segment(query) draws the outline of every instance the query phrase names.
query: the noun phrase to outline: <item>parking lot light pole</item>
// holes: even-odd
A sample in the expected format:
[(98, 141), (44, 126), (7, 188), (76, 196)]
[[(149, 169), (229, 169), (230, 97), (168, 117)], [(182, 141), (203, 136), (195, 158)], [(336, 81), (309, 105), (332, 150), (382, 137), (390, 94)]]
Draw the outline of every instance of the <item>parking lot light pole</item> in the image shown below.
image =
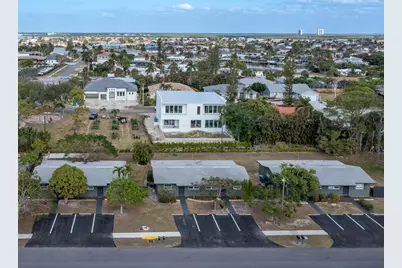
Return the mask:
[(281, 205), (281, 209), (283, 212), (284, 200), (284, 196), (285, 182), (285, 178), (283, 178), (282, 181), (283, 182), (282, 189), (282, 196)]

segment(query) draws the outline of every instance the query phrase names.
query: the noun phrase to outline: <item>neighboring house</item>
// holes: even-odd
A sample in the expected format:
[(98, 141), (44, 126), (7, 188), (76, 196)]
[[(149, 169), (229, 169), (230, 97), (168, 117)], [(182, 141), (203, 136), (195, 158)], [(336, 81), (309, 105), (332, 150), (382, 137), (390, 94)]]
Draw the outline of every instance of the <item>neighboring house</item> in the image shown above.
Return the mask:
[[(241, 197), (242, 193), (242, 182), (250, 179), (245, 167), (237, 165), (233, 160), (152, 160), (151, 163), (153, 179), (156, 187), (156, 190), (159, 194), (163, 189), (171, 191), (177, 196), (195, 197), (196, 196), (210, 196), (215, 194), (220, 190), (220, 196)], [(208, 179), (212, 177), (216, 177), (238, 181), (238, 185), (231, 187), (231, 189), (220, 189), (219, 185), (208, 185), (208, 187), (200, 187), (203, 178)]]
[(67, 56), (68, 54), (68, 53), (65, 49), (64, 47), (55, 47), (53, 51), (49, 54), (61, 55), (62, 56)]
[[(238, 93), (237, 94), (237, 99), (253, 99), (257, 98), (258, 94), (258, 93), (252, 90), (245, 90), (245, 86), (241, 84), (239, 84), (237, 88)], [(217, 85), (207, 86), (203, 88), (204, 93), (205, 92), (214, 92), (226, 98), (226, 92), (229, 85), (227, 84), (219, 84)]]
[(250, 86), (255, 83), (260, 83), (265, 84), (268, 88), (268, 86), (273, 84), (273, 82), (269, 80), (268, 80), (264, 77), (249, 77), (245, 78), (239, 79), (239, 84), (241, 84), (245, 86), (245, 87)]
[(125, 161), (103, 161), (83, 163), (84, 162), (73, 162), (65, 160), (44, 160), (41, 165), (35, 167), (34, 171), (41, 179), (41, 187), (46, 190), (49, 184), (49, 180), (53, 174), (55, 170), (65, 164), (81, 169), (86, 177), (88, 186), (87, 192), (81, 195), (81, 197), (102, 197), (106, 194), (106, 190), (113, 178), (117, 178), (117, 175), (112, 173), (115, 167), (121, 167), (127, 164)]
[(110, 58), (110, 53), (108, 52), (104, 52), (97, 55), (97, 63), (100, 64), (101, 64), (108, 61)]
[(113, 100), (120, 101), (137, 101), (137, 93), (138, 89), (136, 84), (126, 82), (122, 79), (118, 78), (102, 78), (104, 79), (95, 80), (86, 85), (84, 89), (85, 93), (85, 99), (95, 99), (107, 101)]
[(31, 59), (35, 62), (42, 61), (46, 60), (45, 59), (45, 57), (43, 53), (41, 52), (33, 51), (30, 51), (26, 52), (18, 52), (18, 60), (22, 60)]
[[(300, 96), (306, 98), (310, 98), (310, 101), (320, 101), (320, 94), (314, 91), (305, 84), (293, 84), (293, 88), (292, 88), (294, 96), (297, 100)], [(262, 94), (267, 97), (279, 99), (283, 99), (285, 90), (285, 85), (283, 84), (271, 84), (267, 85), (267, 90)]]
[(157, 124), (163, 132), (186, 132), (198, 130), (208, 132), (218, 132), (225, 131), (225, 126), (222, 126), (220, 118), (220, 113), (222, 108), (225, 104), (225, 99), (217, 94), (212, 92), (201, 92), (179, 91), (156, 91), (156, 109), (155, 124)]
[[(168, 82), (163, 84), (168, 85), (172, 86), (170, 87), (172, 88), (168, 90), (175, 91), (194, 91), (194, 89), (186, 85), (179, 83)], [(161, 83), (153, 85), (149, 86), (148, 85), (149, 95), (151, 98), (155, 98), (157, 90), (158, 91), (164, 91), (165, 89), (160, 88), (162, 84)]]
[(259, 166), (259, 176), (261, 181), (264, 182), (270, 183), (273, 173), (281, 173), (281, 163), (297, 165), (308, 170), (310, 169), (314, 169), (320, 184), (320, 192), (325, 195), (333, 193), (343, 196), (358, 197), (370, 197), (370, 189), (376, 182), (360, 167), (356, 166), (346, 165), (339, 161), (335, 160), (258, 160)]
[(48, 66), (49, 65), (53, 66), (58, 64), (58, 63), (57, 59), (56, 54), (52, 54), (48, 56), (45, 58), (45, 62)]

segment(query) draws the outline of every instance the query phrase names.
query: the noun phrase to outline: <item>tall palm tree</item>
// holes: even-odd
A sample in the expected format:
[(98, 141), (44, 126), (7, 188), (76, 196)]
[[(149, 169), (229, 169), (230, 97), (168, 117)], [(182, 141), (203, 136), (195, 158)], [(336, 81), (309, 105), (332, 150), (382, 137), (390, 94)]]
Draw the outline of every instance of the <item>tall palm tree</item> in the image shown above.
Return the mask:
[(191, 60), (186, 66), (188, 72), (191, 72), (195, 70), (195, 66), (193, 62)]
[(156, 69), (153, 62), (148, 62), (146, 66), (146, 70), (145, 71), (147, 74), (148, 76), (151, 72), (152, 73), (156, 71)]
[(310, 100), (310, 98), (308, 98), (300, 97), (297, 102), (295, 109), (296, 113), (300, 115), (305, 119), (308, 119), (310, 116), (312, 112), (313, 108), (309, 102)]
[(179, 68), (176, 62), (172, 62), (168, 68), (170, 73), (173, 74), (175, 74), (179, 72)]
[(112, 172), (113, 172), (113, 174), (117, 173), (118, 177), (118, 178), (122, 178), (123, 173), (125, 169), (125, 166), (119, 166), (121, 167), (115, 166)]

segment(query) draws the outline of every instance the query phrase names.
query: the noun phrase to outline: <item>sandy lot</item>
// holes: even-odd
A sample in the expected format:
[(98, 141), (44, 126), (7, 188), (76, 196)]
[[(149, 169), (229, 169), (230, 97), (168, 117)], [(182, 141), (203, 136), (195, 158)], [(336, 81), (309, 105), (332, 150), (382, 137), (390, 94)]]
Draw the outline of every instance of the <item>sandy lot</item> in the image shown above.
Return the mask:
[(80, 201), (74, 200), (70, 200), (66, 205), (63, 200), (60, 202), (56, 211), (58, 213), (96, 213), (96, 200), (78, 200)]
[(327, 202), (318, 202), (316, 203), (325, 213), (330, 214), (354, 214), (361, 213), (361, 211), (355, 206), (352, 203), (348, 202), (329, 203)]
[[(214, 210), (214, 202), (212, 201), (208, 202), (204, 201), (199, 201), (187, 200), (187, 203), (190, 213), (195, 214), (227, 214), (229, 213), (227, 208), (222, 209), (218, 209)], [(219, 207), (217, 204), (217, 208)]]
[(128, 239), (126, 238), (122, 239), (114, 239), (114, 241), (116, 245), (116, 247), (121, 248), (168, 248), (180, 245), (181, 241), (181, 237), (169, 237), (164, 240), (165, 241), (161, 240), (159, 241), (157, 240), (153, 242), (149, 242), (145, 240), (139, 238), (135, 239)]

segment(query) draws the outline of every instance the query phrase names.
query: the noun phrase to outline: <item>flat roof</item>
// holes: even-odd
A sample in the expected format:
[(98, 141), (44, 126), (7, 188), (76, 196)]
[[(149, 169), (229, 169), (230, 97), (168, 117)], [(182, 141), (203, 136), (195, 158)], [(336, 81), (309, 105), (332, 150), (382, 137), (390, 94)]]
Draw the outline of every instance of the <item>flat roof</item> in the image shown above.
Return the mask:
[(162, 104), (216, 104), (225, 105), (225, 99), (214, 92), (204, 92), (182, 91), (159, 91), (155, 92), (161, 97)]
[(204, 177), (205, 178), (216, 177), (236, 180), (240, 182), (250, 179), (245, 167), (237, 165), (233, 160), (151, 160), (151, 166), (153, 171), (154, 183), (157, 184), (174, 184), (178, 186), (189, 186), (195, 183), (200, 183)]

